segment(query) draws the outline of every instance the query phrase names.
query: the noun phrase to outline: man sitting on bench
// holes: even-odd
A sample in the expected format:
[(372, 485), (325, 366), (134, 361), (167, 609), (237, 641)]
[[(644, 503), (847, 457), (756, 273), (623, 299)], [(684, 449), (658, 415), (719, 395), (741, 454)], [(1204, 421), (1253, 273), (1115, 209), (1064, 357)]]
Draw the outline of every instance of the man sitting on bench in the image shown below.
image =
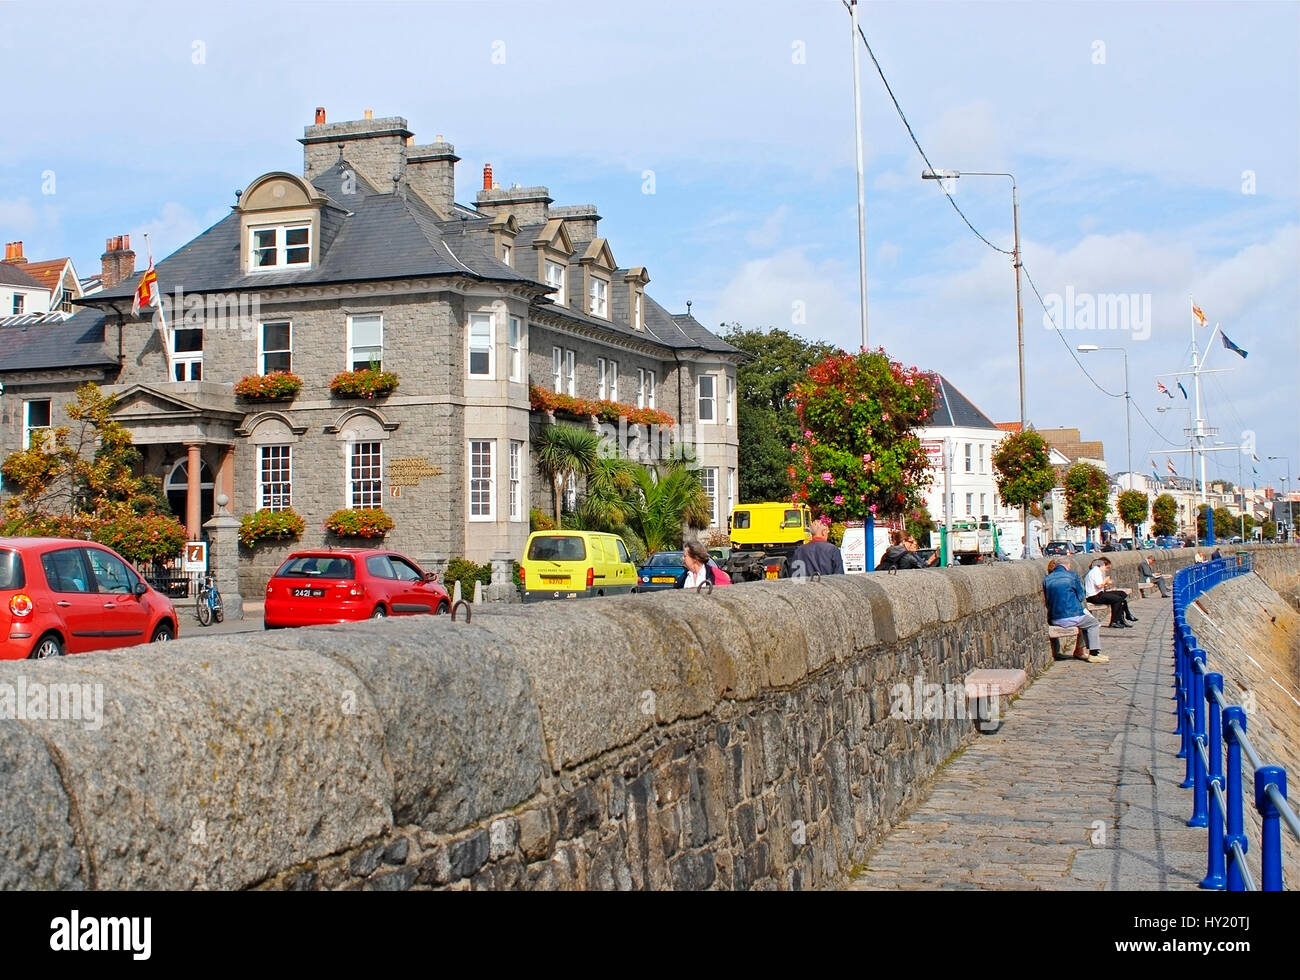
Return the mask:
[(1169, 598), (1169, 593), (1167, 583), (1168, 578), (1165, 574), (1155, 572), (1149, 555), (1143, 554), (1138, 566), (1139, 582), (1143, 584), (1154, 583), (1158, 588), (1162, 597)]
[(1076, 627), (1085, 631), (1087, 651), (1076, 650), (1073, 657), (1092, 663), (1108, 663), (1110, 658), (1100, 653), (1100, 622), (1084, 609), (1084, 585), (1067, 560), (1063, 558), (1052, 558), (1048, 564), (1048, 574), (1044, 580), (1043, 585), (1048, 621), (1051, 625), (1059, 627)]
[(1097, 605), (1108, 605), (1111, 610), (1109, 628), (1130, 628), (1129, 623), (1138, 621), (1137, 617), (1133, 616), (1129, 608), (1127, 591), (1112, 588), (1113, 583), (1110, 577), (1111, 563), (1109, 559), (1102, 557), (1095, 559), (1085, 579), (1085, 587), (1087, 602)]

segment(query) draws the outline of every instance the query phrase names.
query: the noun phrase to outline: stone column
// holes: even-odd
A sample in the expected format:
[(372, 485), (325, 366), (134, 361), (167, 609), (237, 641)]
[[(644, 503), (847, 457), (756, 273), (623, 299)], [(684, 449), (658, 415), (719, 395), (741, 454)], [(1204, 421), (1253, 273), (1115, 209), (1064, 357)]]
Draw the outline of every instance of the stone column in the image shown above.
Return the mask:
[(234, 479), (234, 466), (235, 446), (222, 447), (221, 461), (219, 465), (215, 490), (216, 494), (223, 494), (229, 499), (228, 508), (232, 513), (235, 508)]
[(217, 514), (202, 526), (209, 533), (209, 564), (216, 586), (222, 597), (225, 617), (232, 620), (243, 619), (242, 598), (238, 591), (239, 531), (240, 523), (228, 510), (229, 498), (223, 493), (219, 493), (215, 499)]
[(202, 464), (199, 443), (186, 444), (187, 455), (186, 533), (189, 540), (194, 541), (199, 539), (201, 531), (200, 523), (201, 517), (201, 468)]
[(518, 597), (514, 584), (512, 563), (515, 557), (512, 553), (505, 551), (498, 551), (491, 556), (492, 578), (487, 597), (491, 601), (515, 602)]

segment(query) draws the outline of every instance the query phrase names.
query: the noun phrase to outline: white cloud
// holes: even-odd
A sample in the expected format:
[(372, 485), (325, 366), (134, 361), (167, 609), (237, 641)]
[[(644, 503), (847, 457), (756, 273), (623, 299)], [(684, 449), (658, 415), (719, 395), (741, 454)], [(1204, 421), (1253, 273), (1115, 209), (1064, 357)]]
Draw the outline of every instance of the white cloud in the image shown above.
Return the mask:
[(169, 201), (164, 203), (160, 216), (130, 229), (132, 244), (137, 254), (137, 263), (141, 268), (147, 263), (145, 234), (149, 235), (148, 247), (152, 248), (155, 264), (193, 239), (220, 216), (220, 212), (210, 211), (201, 218), (179, 203)]
[(0, 200), (0, 227), (6, 228), (6, 234), (15, 233), (24, 233), (36, 228), (39, 220), (35, 209), (26, 197), (21, 197), (13, 200)]
[(789, 213), (788, 205), (783, 204), (765, 218), (763, 223), (747, 234), (747, 241), (750, 246), (756, 249), (770, 249), (776, 246), (782, 237), (782, 231), (785, 220)]
[(830, 261), (814, 263), (800, 249), (787, 249), (766, 257), (746, 262), (721, 290), (711, 305), (720, 320), (740, 323), (746, 327), (780, 327), (810, 339), (816, 338), (842, 344), (854, 344), (858, 320), (855, 285), (845, 281), (847, 271), (841, 263)]

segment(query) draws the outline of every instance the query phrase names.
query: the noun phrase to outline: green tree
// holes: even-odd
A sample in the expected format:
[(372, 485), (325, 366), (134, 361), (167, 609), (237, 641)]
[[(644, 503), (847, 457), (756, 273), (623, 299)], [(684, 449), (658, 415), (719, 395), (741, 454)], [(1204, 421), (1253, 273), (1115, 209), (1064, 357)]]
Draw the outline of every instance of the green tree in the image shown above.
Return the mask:
[(1086, 533), (1103, 522), (1109, 511), (1108, 497), (1109, 493), (1109, 482), (1106, 472), (1089, 463), (1075, 463), (1066, 473), (1064, 484), (1066, 499), (1066, 521), (1072, 525), (1084, 527)]
[(749, 359), (737, 367), (737, 384), (740, 485), (738, 489), (740, 502), (775, 501), (787, 499), (789, 494), (788, 470), (793, 461), (792, 446), (801, 430), (791, 398), (794, 388), (811, 366), (837, 351), (832, 345), (804, 339), (783, 329), (745, 329), (735, 323), (723, 325), (727, 342), (748, 354)]
[[(1227, 507), (1221, 506), (1213, 509), (1216, 541), (1220, 539), (1229, 538), (1239, 533), (1240, 521)], [(1198, 539), (1204, 539), (1208, 537), (1207, 512), (1212, 508), (1207, 504), (1199, 504), (1197, 508), (1197, 531)]]
[(801, 430), (789, 474), (796, 500), (808, 504), (816, 515), (830, 517), (832, 521), (863, 517), (868, 512), (882, 517), (904, 514), (917, 508), (930, 478), (930, 463), (914, 430), (928, 420), (936, 401), (936, 384), (931, 375), (890, 360), (882, 348), (851, 355), (841, 352), (816, 363), (793, 391)]
[(937, 526), (926, 506), (922, 504), (905, 515), (905, 528), (907, 533), (921, 543), (926, 542), (930, 534), (935, 530)]
[(628, 526), (644, 546), (646, 553), (679, 548), (683, 542), (683, 526), (701, 530), (710, 524), (712, 516), (710, 500), (698, 477), (698, 471), (681, 463), (660, 464), (654, 471), (639, 466), (634, 473), (638, 490), (629, 498)]
[(543, 477), (552, 482), (554, 517), (558, 524), (562, 516), (562, 496), (564, 487), (570, 478), (585, 478), (594, 470), (601, 455), (601, 438), (597, 433), (566, 424), (546, 425), (534, 443), (538, 468)]
[(1174, 535), (1178, 533), (1177, 515), (1177, 501), (1171, 494), (1160, 494), (1152, 504), (1153, 534), (1160, 536)]
[(1032, 429), (1007, 435), (995, 449), (992, 456), (999, 494), (1004, 502), (1013, 507), (1027, 507), (1039, 502), (1055, 485), (1055, 474), (1050, 462), (1049, 449), (1040, 435)]
[(1120, 518), (1131, 530), (1134, 536), (1138, 534), (1139, 526), (1147, 521), (1150, 510), (1150, 501), (1146, 493), (1132, 489), (1119, 493), (1117, 504)]
[(1271, 520), (1265, 520), (1261, 526), (1261, 534), (1264, 539), (1272, 540), (1276, 539), (1277, 533), (1277, 524)]

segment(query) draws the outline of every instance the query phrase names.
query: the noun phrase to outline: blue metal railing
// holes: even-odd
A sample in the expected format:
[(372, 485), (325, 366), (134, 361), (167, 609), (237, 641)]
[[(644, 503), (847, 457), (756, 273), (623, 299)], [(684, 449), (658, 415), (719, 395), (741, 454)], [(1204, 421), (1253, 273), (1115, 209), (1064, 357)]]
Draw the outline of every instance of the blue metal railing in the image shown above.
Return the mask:
[[(1242, 707), (1229, 705), (1223, 695), (1223, 675), (1207, 671), (1206, 655), (1186, 621), (1185, 610), (1200, 595), (1224, 581), (1254, 571), (1253, 554), (1243, 553), (1179, 569), (1173, 579), (1175, 686), (1181, 746), (1177, 757), (1187, 759), (1183, 788), (1193, 788), (1193, 811), (1187, 826), (1208, 828), (1209, 841), (1207, 874), (1200, 884), (1202, 888), (1234, 891), (1258, 890), (1245, 861), (1249, 843), (1244, 831), (1242, 756), (1249, 761), (1254, 777), (1254, 803), (1262, 818), (1260, 849), (1263, 891), (1283, 891), (1281, 832), (1282, 822), (1300, 840), (1300, 821), (1288, 803), (1286, 772), (1280, 766), (1264, 765), (1247, 738), (1247, 714)], [(1225, 742), (1227, 755), (1226, 772), (1224, 762)]]

